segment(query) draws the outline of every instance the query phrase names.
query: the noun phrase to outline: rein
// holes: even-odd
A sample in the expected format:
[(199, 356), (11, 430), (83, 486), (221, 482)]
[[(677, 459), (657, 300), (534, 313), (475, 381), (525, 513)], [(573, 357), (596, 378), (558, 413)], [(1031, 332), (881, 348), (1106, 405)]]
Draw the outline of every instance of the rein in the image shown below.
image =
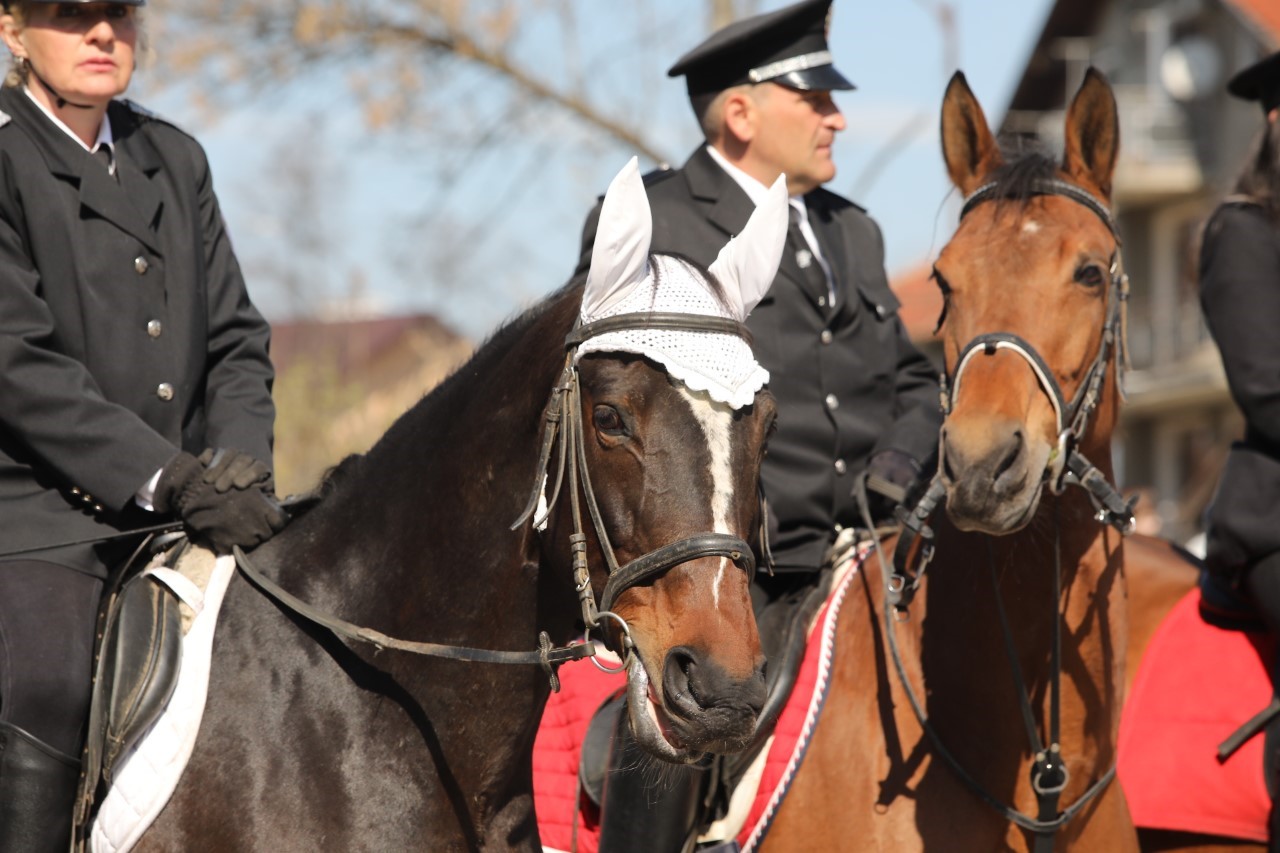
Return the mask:
[[(1115, 763), (1071, 805), (1059, 811), (1058, 801), (1070, 778), (1060, 748), (1061, 649), (1062, 619), (1059, 611), (1062, 589), (1059, 509), (1054, 505), (1054, 592), (1047, 747), (1041, 739), (1004, 606), (1000, 600), (993, 552), (988, 538), (988, 564), (1006, 655), (1018, 690), (1021, 713), (1034, 759), (1030, 782), (1037, 796), (1038, 814), (1033, 818), (993, 796), (972, 776), (942, 742), (908, 680), (894, 629), (895, 618), (904, 619), (934, 552), (933, 532), (927, 525), (946, 493), (939, 471), (914, 507), (897, 511), (903, 529), (895, 548), (891, 572), (886, 577), (885, 631), (894, 666), (916, 718), (935, 751), (974, 794), (1009, 821), (1035, 835), (1034, 853), (1053, 853), (1056, 833), (1109, 786), (1116, 774)], [(941, 377), (941, 402), (945, 416), (952, 412), (964, 370), (978, 354), (993, 355), (1004, 348), (1026, 360), (1056, 413), (1058, 441), (1045, 473), (1046, 486), (1057, 496), (1070, 484), (1084, 488), (1095, 509), (1095, 519), (1126, 535), (1134, 528), (1132, 507), (1076, 447), (1099, 403), (1109, 363), (1114, 358), (1117, 385), (1121, 387), (1125, 354), (1125, 310), (1130, 284), (1123, 267), (1118, 229), (1109, 209), (1093, 195), (1067, 182), (1050, 178), (1036, 183), (1034, 194), (1063, 196), (1084, 205), (1100, 217), (1116, 239), (1102, 337), (1099, 347), (1075, 395), (1068, 402), (1045, 359), (1025, 339), (1005, 331), (977, 336), (961, 350), (953, 375)], [(964, 201), (960, 219), (980, 203), (1000, 197), (995, 183), (981, 186)], [(876, 540), (876, 547), (882, 568), (888, 566)], [(919, 569), (910, 568), (914, 556)]]
[[(622, 591), (686, 561), (706, 556), (721, 556), (733, 560), (752, 576), (755, 566), (754, 555), (747, 542), (727, 534), (705, 533), (668, 544), (619, 567), (604, 526), (587, 473), (577, 369), (573, 362), (578, 344), (596, 335), (622, 329), (653, 328), (735, 334), (751, 342), (746, 325), (726, 319), (684, 314), (654, 313), (620, 315), (575, 328), (566, 338), (567, 360), (546, 408), (546, 423), (536, 472), (534, 492), (528, 505), (510, 529), (516, 530), (533, 515), (541, 496), (553, 445), (561, 423), (565, 428), (560, 447), (554, 494), (547, 504), (547, 514), (556, 501), (568, 470), (575, 533), (570, 537), (575, 585), (587, 628), (599, 627), (600, 618), (610, 618), (620, 625), (628, 658), (633, 648), (627, 623), (608, 609)], [(238, 568), (256, 588), (303, 618), (348, 639), (405, 652), (468, 662), (540, 666), (548, 676), (553, 693), (559, 691), (558, 665), (589, 657), (598, 668), (595, 643), (591, 640), (554, 648), (546, 631), (540, 632), (537, 651), (503, 651), (403, 640), (334, 617), (303, 602), (258, 571), (240, 548), (233, 549)], [(598, 611), (590, 581), (577, 487), (580, 483), (610, 573)]]
[[(623, 664), (613, 672), (623, 671), (634, 648), (627, 623), (610, 610), (621, 593), (676, 566), (700, 557), (717, 556), (729, 559), (753, 577), (756, 561), (750, 545), (738, 537), (716, 532), (703, 533), (672, 542), (619, 566), (592, 488), (586, 459), (580, 382), (576, 361), (578, 345), (598, 335), (619, 330), (651, 329), (706, 332), (735, 335), (751, 343), (751, 335), (745, 324), (734, 320), (685, 313), (639, 312), (618, 315), (575, 327), (565, 338), (566, 361), (547, 405), (541, 447), (531, 495), (524, 510), (510, 528), (514, 531), (531, 519), (540, 530), (560, 496), (567, 475), (573, 523), (570, 539), (573, 577), (587, 631), (599, 627), (602, 617), (616, 622), (622, 634)], [(584, 499), (605, 563), (608, 577), (597, 606), (587, 558), (587, 541), (581, 510)], [(559, 440), (553, 492), (541, 508), (557, 436)]]

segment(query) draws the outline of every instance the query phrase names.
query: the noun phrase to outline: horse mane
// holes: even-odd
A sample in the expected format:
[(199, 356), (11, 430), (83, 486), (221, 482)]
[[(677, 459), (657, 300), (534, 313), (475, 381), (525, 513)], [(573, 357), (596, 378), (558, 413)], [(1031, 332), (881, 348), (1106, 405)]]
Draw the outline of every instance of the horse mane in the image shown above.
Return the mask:
[[(496, 377), (503, 362), (524, 364), (523, 376), (530, 377), (546, 374), (553, 377), (535, 392), (539, 398), (550, 391), (550, 384), (563, 360), (562, 338), (576, 318), (586, 276), (579, 276), (569, 281), (535, 305), (502, 324), (479, 345), (473, 355), (399, 418), (367, 453), (351, 454), (326, 471), (317, 486), (303, 497), (297, 509), (300, 513), (324, 502), (367, 469), (371, 455), (396, 435), (410, 429), (431, 432), (430, 423), (441, 420), (433, 413), (457, 411), (461, 403), (476, 393), (476, 376)], [(724, 286), (708, 268), (693, 258), (677, 253), (665, 253), (699, 273), (708, 283), (711, 294), (722, 308), (730, 309)], [(651, 267), (656, 276), (662, 276), (661, 268), (651, 262)], [(516, 356), (512, 353), (517, 347), (527, 350)]]
[(994, 185), (993, 196), (1000, 204), (1014, 204), (1021, 210), (1036, 196), (1043, 194), (1040, 185), (1045, 181), (1061, 178), (1060, 166), (1057, 160), (1036, 143), (1020, 138), (1002, 140), (1001, 147), (1005, 162), (985, 178), (985, 183)]

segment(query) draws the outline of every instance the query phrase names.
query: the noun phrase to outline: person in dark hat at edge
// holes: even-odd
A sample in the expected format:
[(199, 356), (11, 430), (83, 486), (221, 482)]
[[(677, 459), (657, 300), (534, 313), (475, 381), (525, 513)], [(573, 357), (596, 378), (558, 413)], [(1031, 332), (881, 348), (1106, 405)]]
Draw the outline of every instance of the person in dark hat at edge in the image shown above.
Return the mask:
[[(1279, 51), (1239, 72), (1228, 82), (1229, 93), (1260, 105), (1265, 120), (1232, 190), (1207, 220), (1202, 239), (1199, 266), (1200, 302), (1210, 331), (1221, 353), (1229, 389), (1245, 420), (1245, 437), (1232, 445), (1215, 495), (1207, 511), (1206, 565), (1211, 576), (1246, 594), (1269, 631), (1280, 636), (1280, 526), (1276, 523), (1280, 497), (1280, 339), (1275, 332), (1280, 313), (1280, 55)], [(1265, 777), (1272, 800), (1269, 850), (1280, 850), (1280, 817), (1275, 802), (1280, 785), (1280, 717), (1273, 717), (1265, 729)], [(1272, 671), (1273, 685), (1280, 686), (1280, 672)], [(1206, 599), (1212, 590), (1212, 580), (1206, 579)]]
[(204, 152), (194, 138), (118, 97), (126, 91), (134, 70), (143, 0), (76, 2), (3, 0), (0, 33), (13, 58), (0, 101), (0, 852), (66, 851), (88, 706), (97, 608), (107, 573), (140, 537), (88, 542), (177, 517), (194, 540), (222, 553), (263, 542), (288, 520), (272, 495), (271, 462), (273, 418), (268, 325), (251, 303), (224, 227)]
[[(683, 255), (708, 266), (727, 238), (739, 232), (773, 180), (785, 173), (791, 198), (792, 224), (777, 279), (748, 320), (757, 360), (768, 370), (779, 413), (761, 475), (769, 508), (773, 573), (758, 571), (752, 593), (766, 656), (773, 656), (787, 617), (830, 567), (830, 551), (839, 530), (861, 525), (853, 484), (865, 473), (875, 520), (891, 520), (893, 508), (916, 478), (931, 476), (941, 417), (935, 367), (908, 341), (884, 268), (881, 230), (862, 208), (822, 187), (836, 176), (832, 143), (846, 124), (831, 92), (855, 88), (834, 66), (827, 39), (831, 0), (808, 0), (725, 26), (680, 58), (667, 74), (685, 79), (692, 108), (706, 140), (680, 169), (655, 172), (645, 179), (654, 222), (652, 251)], [(628, 772), (625, 723), (616, 740), (605, 783), (602, 851), (680, 851), (690, 829), (701, 775), (664, 773), (657, 783), (641, 769)], [(586, 221), (577, 276), (587, 274), (600, 207)]]

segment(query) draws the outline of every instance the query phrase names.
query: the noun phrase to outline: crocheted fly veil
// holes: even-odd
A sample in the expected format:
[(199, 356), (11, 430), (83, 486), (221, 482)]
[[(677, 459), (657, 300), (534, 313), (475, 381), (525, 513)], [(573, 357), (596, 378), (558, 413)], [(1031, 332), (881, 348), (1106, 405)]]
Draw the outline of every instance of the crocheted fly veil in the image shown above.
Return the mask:
[[(788, 216), (785, 178), (780, 176), (741, 232), (725, 246), (709, 269), (721, 285), (723, 298), (717, 298), (710, 283), (694, 265), (669, 255), (648, 255), (652, 232), (651, 214), (636, 158), (632, 158), (612, 181), (604, 198), (580, 314), (582, 324), (622, 314), (656, 312), (683, 312), (743, 321), (768, 289), (777, 272), (786, 235)], [(640, 354), (662, 365), (674, 379), (736, 409), (752, 404), (756, 393), (768, 380), (768, 372), (755, 361), (749, 344), (735, 335), (713, 332), (634, 329), (601, 334), (584, 342), (578, 349), (577, 359), (590, 352), (626, 352)]]

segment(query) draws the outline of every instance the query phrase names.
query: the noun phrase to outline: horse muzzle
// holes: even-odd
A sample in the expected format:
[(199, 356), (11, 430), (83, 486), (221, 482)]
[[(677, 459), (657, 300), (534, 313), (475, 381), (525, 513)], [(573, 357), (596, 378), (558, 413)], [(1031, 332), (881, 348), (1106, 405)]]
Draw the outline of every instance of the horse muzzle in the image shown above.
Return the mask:
[(1013, 420), (984, 418), (949, 422), (942, 428), (940, 444), (940, 470), (947, 493), (947, 513), (959, 530), (1004, 535), (1023, 529), (1034, 515), (1040, 499), (1043, 476), (1052, 448), (1045, 442), (1029, 436), (1023, 424)]
[(707, 753), (722, 754), (740, 752), (750, 744), (767, 693), (763, 670), (759, 667), (746, 679), (733, 679), (719, 667), (688, 647), (677, 647), (667, 651), (659, 680), (653, 679), (639, 655), (633, 655), (628, 671), (628, 707), (632, 726), (638, 743), (659, 758), (676, 763), (692, 763)]

